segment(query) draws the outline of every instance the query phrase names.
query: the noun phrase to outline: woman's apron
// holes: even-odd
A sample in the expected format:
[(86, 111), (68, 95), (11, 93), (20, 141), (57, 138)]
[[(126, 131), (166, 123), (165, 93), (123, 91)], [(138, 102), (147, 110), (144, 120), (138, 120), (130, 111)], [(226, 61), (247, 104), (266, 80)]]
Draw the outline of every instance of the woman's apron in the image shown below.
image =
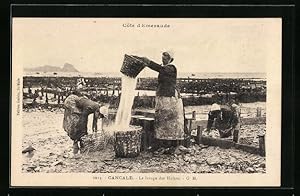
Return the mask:
[[(174, 97), (166, 97), (160, 96), (156, 97), (155, 114), (155, 136), (157, 139), (168, 140), (183, 140), (184, 138), (184, 112), (182, 99), (177, 96), (177, 95)], [(178, 92), (175, 94), (179, 94)]]

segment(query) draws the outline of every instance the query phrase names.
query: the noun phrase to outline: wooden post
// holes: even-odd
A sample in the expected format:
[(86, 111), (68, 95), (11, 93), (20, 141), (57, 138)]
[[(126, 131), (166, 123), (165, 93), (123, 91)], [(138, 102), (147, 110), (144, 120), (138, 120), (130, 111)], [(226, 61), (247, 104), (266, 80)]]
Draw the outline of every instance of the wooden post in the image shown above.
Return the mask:
[(262, 108), (261, 107), (257, 107), (257, 117), (261, 117), (261, 112)]
[(115, 94), (115, 82), (114, 80), (113, 85), (112, 96), (116, 95)]
[(187, 132), (187, 137), (185, 139), (186, 143), (185, 141), (185, 147), (189, 148), (191, 144), (191, 132), (192, 122), (190, 119), (185, 121), (187, 122), (185, 123), (188, 123)]
[(155, 103), (155, 97), (152, 97), (154, 98), (150, 98), (152, 99), (151, 102), (152, 108), (155, 108), (156, 101)]
[(261, 156), (265, 156), (265, 135), (264, 134), (262, 135), (258, 135), (259, 141), (259, 148), (260, 154)]
[(188, 132), (189, 130), (189, 135), (191, 135), (192, 127), (192, 119), (190, 119), (189, 121), (189, 125)]
[(140, 118), (140, 119), (142, 122), (143, 132), (144, 134), (143, 141), (142, 145), (144, 150), (146, 150), (151, 146), (152, 148), (155, 144), (154, 141), (154, 118)]
[(196, 111), (193, 111), (192, 114), (192, 119), (195, 120), (196, 118)]
[(199, 144), (203, 141), (201, 141), (203, 129), (204, 128), (200, 125), (198, 125), (197, 128), (197, 136), (196, 140), (197, 144)]
[(239, 134), (240, 126), (238, 125), (233, 131), (233, 142), (238, 143), (239, 139)]
[(46, 91), (46, 100), (45, 101), (47, 105), (48, 103), (48, 93)]

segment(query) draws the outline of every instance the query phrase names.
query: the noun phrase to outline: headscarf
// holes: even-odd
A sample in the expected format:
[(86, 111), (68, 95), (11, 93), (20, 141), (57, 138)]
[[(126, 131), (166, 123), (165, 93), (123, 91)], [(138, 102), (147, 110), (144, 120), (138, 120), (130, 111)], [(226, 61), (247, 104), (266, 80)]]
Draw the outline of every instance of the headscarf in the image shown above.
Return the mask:
[(109, 111), (109, 107), (107, 106), (101, 106), (99, 110), (102, 115), (107, 118), (108, 116)]
[(165, 51), (161, 54), (164, 55), (168, 55), (170, 58), (170, 62), (168, 63), (171, 63), (174, 59), (174, 52), (172, 50), (169, 50)]
[(163, 53), (170, 55), (168, 56), (170, 56), (170, 58), (174, 59), (174, 52), (172, 50), (168, 50)]

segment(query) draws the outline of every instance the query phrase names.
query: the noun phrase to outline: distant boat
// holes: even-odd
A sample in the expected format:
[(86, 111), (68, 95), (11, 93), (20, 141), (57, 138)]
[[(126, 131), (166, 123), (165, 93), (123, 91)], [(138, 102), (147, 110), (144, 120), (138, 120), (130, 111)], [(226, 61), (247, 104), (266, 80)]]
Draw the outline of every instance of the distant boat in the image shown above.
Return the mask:
[(57, 75), (57, 73), (55, 72), (52, 74)]
[(195, 74), (191, 74), (191, 76), (195, 76)]

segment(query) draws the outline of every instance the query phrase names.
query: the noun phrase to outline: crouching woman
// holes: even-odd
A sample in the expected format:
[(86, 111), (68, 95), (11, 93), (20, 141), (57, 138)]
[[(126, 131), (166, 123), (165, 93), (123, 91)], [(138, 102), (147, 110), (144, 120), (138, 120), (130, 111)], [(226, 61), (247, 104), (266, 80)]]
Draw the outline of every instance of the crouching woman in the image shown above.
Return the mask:
[(88, 117), (90, 114), (94, 114), (93, 121), (93, 127), (96, 127), (98, 118), (103, 118), (104, 116), (100, 111), (100, 107), (101, 105), (85, 97), (79, 96), (75, 94), (71, 94), (65, 99), (64, 103), (64, 107), (65, 111), (64, 112), (63, 127), (65, 131), (66, 131), (68, 135), (73, 141), (73, 154), (77, 154), (79, 150), (83, 147), (82, 139), (81, 138), (85, 135), (87, 135), (87, 129)]

